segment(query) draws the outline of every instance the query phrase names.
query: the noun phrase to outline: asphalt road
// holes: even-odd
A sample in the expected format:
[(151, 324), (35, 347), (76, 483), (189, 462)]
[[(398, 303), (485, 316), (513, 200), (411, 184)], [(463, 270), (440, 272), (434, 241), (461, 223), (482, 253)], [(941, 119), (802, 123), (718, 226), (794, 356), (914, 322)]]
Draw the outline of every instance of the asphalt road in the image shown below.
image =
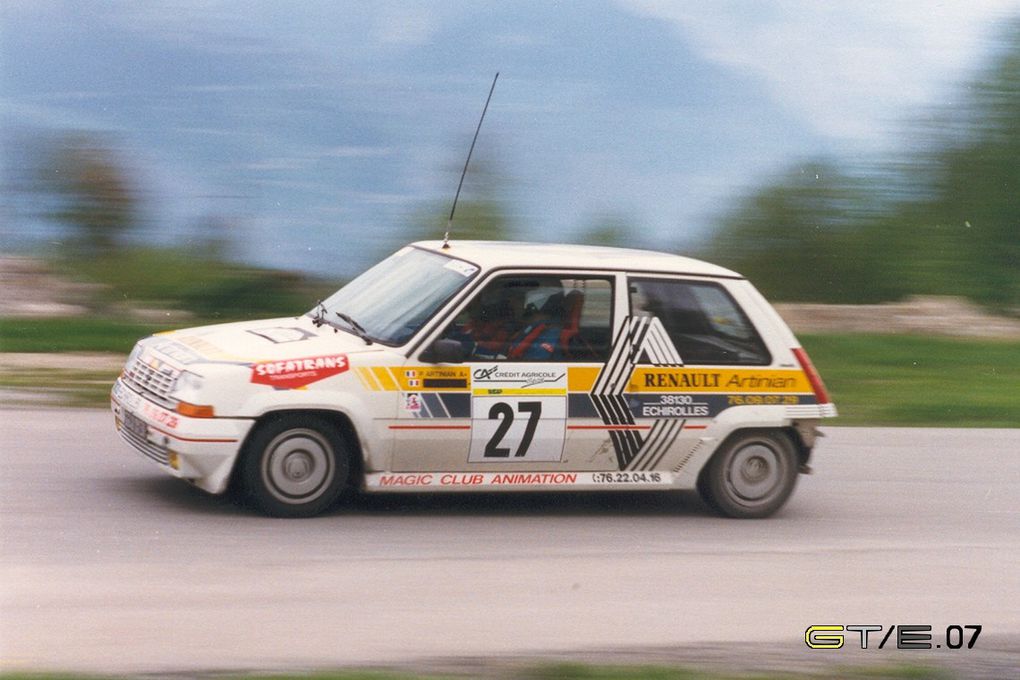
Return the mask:
[(1020, 624), (1020, 430), (828, 429), (814, 462), (816, 474), (802, 478), (792, 500), (778, 516), (766, 521), (725, 520), (711, 515), (696, 498), (675, 494), (374, 498), (359, 500), (321, 518), (293, 521), (265, 519), (164, 475), (120, 442), (107, 412), (2, 410), (0, 416), (0, 657), (3, 669), (69, 669), (120, 673), (292, 668), (401, 662), (426, 657), (535, 654), (570, 650), (595, 657), (606, 650), (665, 649), (711, 643), (736, 655), (751, 649), (777, 649), (794, 659), (846, 658), (805, 648), (804, 630), (813, 624), (931, 624), (940, 643), (947, 625), (981, 624), (984, 629), (973, 650), (937, 651), (867, 650), (884, 663), (923, 663), (990, 650), (1011, 654)]

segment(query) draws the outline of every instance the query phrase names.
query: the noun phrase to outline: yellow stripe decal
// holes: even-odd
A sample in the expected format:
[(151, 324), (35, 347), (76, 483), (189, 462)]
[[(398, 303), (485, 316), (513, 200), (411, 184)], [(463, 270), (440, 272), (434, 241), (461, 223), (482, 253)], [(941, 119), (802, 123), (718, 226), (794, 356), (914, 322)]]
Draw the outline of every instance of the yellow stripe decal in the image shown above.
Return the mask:
[(385, 367), (374, 367), (372, 370), (375, 377), (383, 390), (393, 391), (398, 389), (397, 385), (391, 376), (389, 370)]
[(365, 388), (371, 391), (379, 391), (380, 388), (373, 378), (369, 369), (362, 367), (356, 368), (356, 374), (361, 381)]
[[(674, 367), (636, 366), (630, 376), (625, 391), (629, 393), (680, 393), (777, 394), (785, 393), (812, 394), (812, 388), (805, 372), (795, 369), (748, 368)], [(569, 393), (590, 393), (602, 368), (589, 366), (569, 367), (567, 373), (567, 388), (524, 387), (520, 388), (478, 388), (471, 390), (471, 369), (467, 366), (438, 367), (424, 366), (406, 367), (372, 367), (358, 368), (356, 372), (368, 389), (375, 391), (429, 392), (446, 391), (470, 392), (475, 396), (503, 395), (508, 396), (563, 396)]]
[(496, 395), (507, 396), (566, 396), (567, 390), (563, 388), (489, 388), (487, 389), (474, 389), (472, 393), (475, 396), (492, 396)]
[(806, 375), (801, 370), (771, 369), (734, 369), (637, 366), (631, 374), (626, 391), (633, 393), (649, 392), (654, 393), (690, 393), (694, 392), (739, 394), (754, 393), (812, 393), (811, 385)]
[(588, 367), (590, 366), (584, 366), (580, 367), (569, 367), (567, 372), (568, 388), (569, 392), (591, 392), (601, 369), (601, 366)]

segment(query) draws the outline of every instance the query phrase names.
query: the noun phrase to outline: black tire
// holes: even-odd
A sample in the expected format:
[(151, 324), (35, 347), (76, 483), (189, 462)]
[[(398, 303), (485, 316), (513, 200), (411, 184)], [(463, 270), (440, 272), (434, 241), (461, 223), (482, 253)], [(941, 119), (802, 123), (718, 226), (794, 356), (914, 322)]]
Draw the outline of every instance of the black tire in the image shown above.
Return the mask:
[(793, 491), (797, 481), (798, 465), (796, 452), (790, 439), (781, 431), (743, 431), (729, 438), (713, 456), (699, 477), (698, 489), (705, 502), (719, 513), (733, 518), (763, 518), (771, 515), (784, 505)]
[(264, 513), (276, 517), (294, 518), (314, 516), (333, 506), (347, 487), (351, 472), (350, 450), (340, 433), (327, 421), (316, 416), (299, 414), (275, 417), (261, 425), (248, 441), (243, 452), (239, 479), (243, 493), (249, 502)]

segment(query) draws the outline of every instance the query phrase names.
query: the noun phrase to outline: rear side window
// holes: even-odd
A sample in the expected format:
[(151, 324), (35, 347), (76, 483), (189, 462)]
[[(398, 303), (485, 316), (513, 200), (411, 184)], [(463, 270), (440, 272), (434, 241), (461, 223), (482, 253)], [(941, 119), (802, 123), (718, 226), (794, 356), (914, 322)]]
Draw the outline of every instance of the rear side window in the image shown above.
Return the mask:
[(771, 358), (761, 338), (749, 320), (726, 290), (720, 284), (698, 281), (641, 278), (629, 280), (631, 314), (637, 316), (653, 316), (659, 318), (685, 364), (696, 365), (765, 365), (770, 363)]

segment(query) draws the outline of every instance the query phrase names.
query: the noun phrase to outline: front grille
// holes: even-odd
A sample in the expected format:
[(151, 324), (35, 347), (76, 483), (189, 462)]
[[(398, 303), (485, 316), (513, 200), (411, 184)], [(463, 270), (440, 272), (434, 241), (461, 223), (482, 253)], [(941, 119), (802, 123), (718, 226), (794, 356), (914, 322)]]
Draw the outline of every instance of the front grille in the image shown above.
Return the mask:
[(163, 465), (169, 466), (168, 451), (166, 447), (153, 443), (124, 427), (122, 422), (118, 417), (117, 422), (117, 429), (121, 437), (130, 445), (147, 457)]
[(139, 391), (155, 396), (165, 404), (172, 402), (170, 395), (181, 371), (157, 359), (140, 355), (132, 363), (125, 367), (124, 378)]

